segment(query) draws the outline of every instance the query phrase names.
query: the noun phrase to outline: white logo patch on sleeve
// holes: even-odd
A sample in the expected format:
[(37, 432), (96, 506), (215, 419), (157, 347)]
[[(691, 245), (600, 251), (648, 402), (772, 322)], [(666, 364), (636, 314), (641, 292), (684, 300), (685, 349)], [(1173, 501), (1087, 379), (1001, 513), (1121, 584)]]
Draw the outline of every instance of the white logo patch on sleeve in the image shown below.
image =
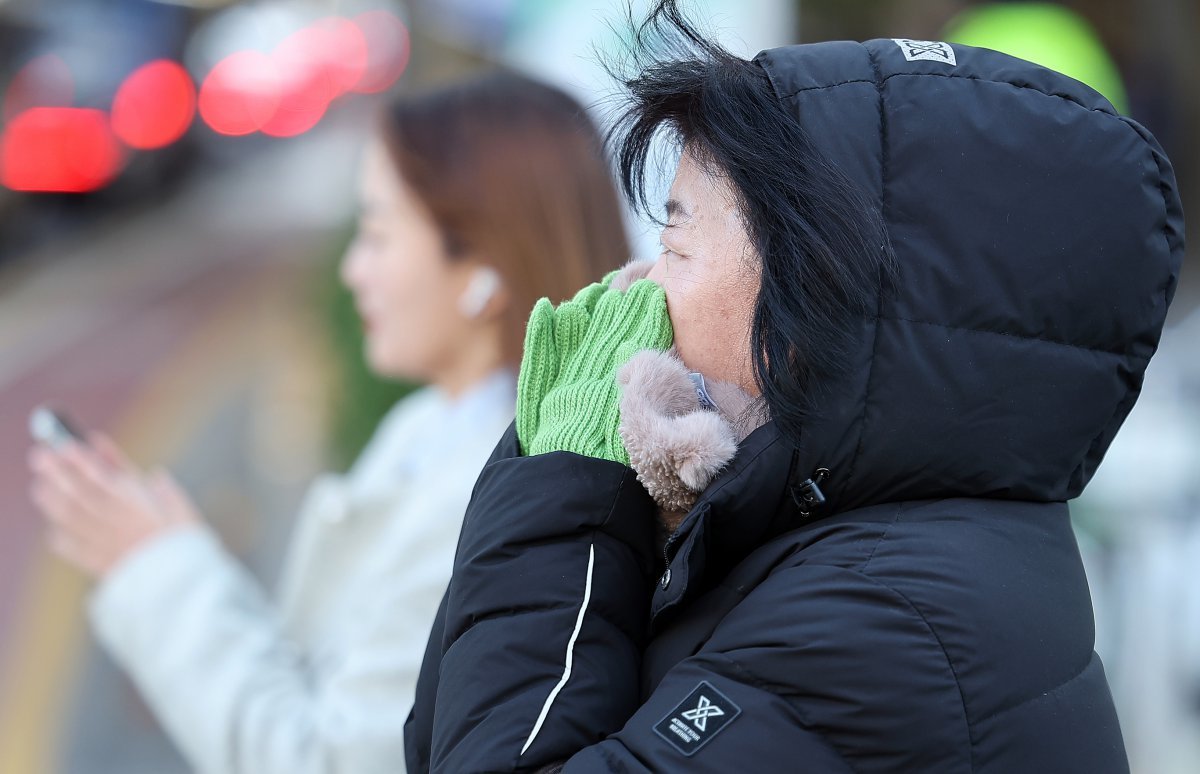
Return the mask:
[(655, 732), (685, 756), (691, 756), (738, 716), (742, 712), (736, 704), (706, 681), (701, 681), (699, 685), (678, 705), (653, 728)]
[(936, 41), (924, 41), (905, 39), (892, 39), (900, 47), (907, 61), (916, 61), (921, 60), (936, 61), (953, 66), (957, 64), (954, 50), (948, 43)]

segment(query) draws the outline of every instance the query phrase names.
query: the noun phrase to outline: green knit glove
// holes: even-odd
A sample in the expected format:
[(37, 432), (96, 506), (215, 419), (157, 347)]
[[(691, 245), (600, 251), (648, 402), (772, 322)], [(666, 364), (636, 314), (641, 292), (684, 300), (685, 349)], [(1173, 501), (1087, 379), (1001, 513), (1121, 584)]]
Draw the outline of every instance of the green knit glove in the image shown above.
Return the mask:
[(516, 428), (522, 452), (527, 456), (562, 450), (628, 464), (630, 458), (619, 436), (619, 394), (616, 371), (636, 353), (647, 349), (668, 350), (674, 337), (662, 287), (649, 280), (638, 280), (624, 292), (608, 287), (615, 272), (602, 282), (589, 285), (555, 309), (546, 297), (537, 302), (529, 320), (517, 389)]

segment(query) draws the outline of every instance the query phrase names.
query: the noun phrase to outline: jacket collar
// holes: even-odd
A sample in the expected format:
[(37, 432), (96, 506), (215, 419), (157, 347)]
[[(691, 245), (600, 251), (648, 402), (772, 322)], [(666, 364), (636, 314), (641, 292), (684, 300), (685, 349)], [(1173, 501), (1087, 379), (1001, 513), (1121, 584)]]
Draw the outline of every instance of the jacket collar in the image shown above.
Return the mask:
[(774, 422), (769, 422), (750, 434), (740, 446), (736, 455), (708, 487), (663, 549), (667, 567), (654, 594), (651, 609), (654, 618), (685, 600), (709, 588), (713, 579), (722, 577), (755, 548), (775, 536), (800, 526), (806, 518), (794, 501), (792, 491), (806, 475), (796, 469), (794, 448), (782, 436)]
[(711, 579), (719, 578), (759, 545), (775, 535), (794, 528), (815, 509), (799, 507), (794, 476), (802, 474), (799, 451), (783, 437), (776, 424), (767, 420), (752, 398), (732, 384), (701, 379), (697, 385), (675, 352), (643, 351), (634, 356), (622, 368), (617, 379), (622, 386), (620, 435), (630, 455), (630, 464), (658, 506), (659, 523), (672, 533), (663, 547), (663, 575), (651, 607), (654, 616), (674, 605), (688, 595), (707, 588)]

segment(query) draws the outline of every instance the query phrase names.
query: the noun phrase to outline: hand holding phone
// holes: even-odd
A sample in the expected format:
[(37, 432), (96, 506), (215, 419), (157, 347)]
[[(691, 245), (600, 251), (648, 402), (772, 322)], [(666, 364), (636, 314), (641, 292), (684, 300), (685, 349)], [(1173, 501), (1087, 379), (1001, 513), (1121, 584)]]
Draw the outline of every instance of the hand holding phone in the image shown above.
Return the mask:
[(43, 406), (32, 411), (29, 420), (30, 433), (38, 443), (29, 453), (31, 475), (30, 494), (33, 503), (47, 519), (49, 547), (69, 563), (95, 578), (102, 578), (137, 546), (168, 531), (203, 520), (188, 496), (164, 469), (142, 472), (104, 433), (85, 433), (64, 414)]

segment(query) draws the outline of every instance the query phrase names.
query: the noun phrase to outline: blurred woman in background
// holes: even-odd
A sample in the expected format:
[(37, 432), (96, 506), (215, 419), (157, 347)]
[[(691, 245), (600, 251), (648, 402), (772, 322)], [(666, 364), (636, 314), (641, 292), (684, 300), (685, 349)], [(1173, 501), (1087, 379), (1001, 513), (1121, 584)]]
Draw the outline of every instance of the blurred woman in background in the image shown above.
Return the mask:
[(368, 365), (379, 375), (429, 384), (393, 407), (347, 475), (324, 475), (313, 484), (300, 514), (275, 602), (225, 549), (169, 474), (141, 472), (102, 434), (56, 449), (39, 446), (30, 455), (32, 497), (48, 521), (52, 549), (98, 581), (89, 609), (100, 642), (131, 675), (164, 726), (195, 768), (207, 772), (394, 772), (403, 769), (402, 733), (431, 622), (448, 579), (462, 516), (478, 471), (514, 413), (515, 375), (528, 310), (541, 295), (559, 299), (628, 258), (620, 207), (595, 130), (578, 104), (559, 91), (512, 74), (494, 74), (391, 105), (361, 164), (361, 223), (340, 269), (364, 324)]

